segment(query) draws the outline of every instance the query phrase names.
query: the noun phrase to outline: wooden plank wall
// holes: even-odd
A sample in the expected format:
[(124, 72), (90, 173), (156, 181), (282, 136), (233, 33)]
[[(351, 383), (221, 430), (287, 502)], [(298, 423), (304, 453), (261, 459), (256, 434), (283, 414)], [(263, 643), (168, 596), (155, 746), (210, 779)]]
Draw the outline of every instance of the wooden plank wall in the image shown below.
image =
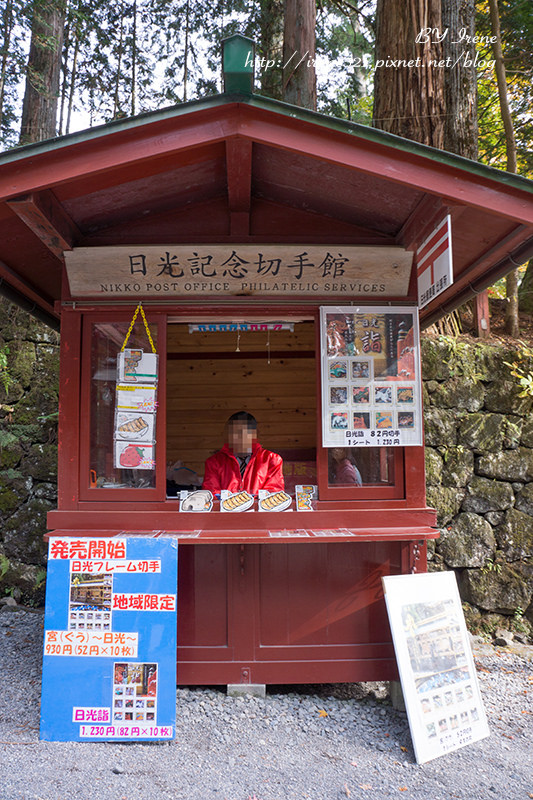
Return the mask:
[(315, 339), (314, 322), (295, 323), (295, 331), (270, 332), (271, 361), (267, 361), (267, 332), (242, 332), (239, 343), (240, 352), (236, 352), (237, 333), (188, 333), (188, 324), (169, 324), (168, 331), (167, 396), (167, 461), (172, 462), (179, 460), (202, 475), (206, 458), (222, 446), (224, 424), (232, 413), (242, 410), (252, 413), (258, 421), (259, 440), (266, 448), (274, 450), (303, 450), (316, 447), (316, 410)]

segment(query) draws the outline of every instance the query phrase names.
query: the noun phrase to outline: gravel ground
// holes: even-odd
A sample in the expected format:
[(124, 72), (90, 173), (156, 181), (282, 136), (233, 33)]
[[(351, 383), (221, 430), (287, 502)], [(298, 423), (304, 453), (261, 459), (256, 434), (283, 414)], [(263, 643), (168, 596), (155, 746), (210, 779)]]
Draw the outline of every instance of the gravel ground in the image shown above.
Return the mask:
[(179, 688), (177, 694), (177, 740), (171, 743), (51, 743), (38, 741), (43, 613), (6, 609), (0, 612), (0, 800), (197, 800), (339, 800), (343, 798), (438, 800), (478, 800), (496, 797), (512, 800), (533, 797), (531, 738), (532, 731), (533, 649), (522, 647), (519, 652), (475, 644), (476, 663), (491, 732), (491, 737), (421, 766), (415, 762), (406, 715), (393, 709), (381, 684), (350, 684), (267, 688), (267, 698), (228, 698), (222, 688)]

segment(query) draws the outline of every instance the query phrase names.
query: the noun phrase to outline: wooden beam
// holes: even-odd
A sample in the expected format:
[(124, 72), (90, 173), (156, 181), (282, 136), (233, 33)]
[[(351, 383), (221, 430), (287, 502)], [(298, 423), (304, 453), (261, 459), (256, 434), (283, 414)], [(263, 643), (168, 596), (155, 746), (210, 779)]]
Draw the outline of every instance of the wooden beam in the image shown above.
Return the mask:
[(252, 142), (246, 139), (238, 138), (231, 138), (226, 141), (226, 165), (228, 200), (230, 216), (230, 235), (248, 235), (250, 223), (251, 187), (252, 159)]
[(432, 195), (424, 195), (413, 211), (409, 216), (396, 236), (396, 243), (408, 250), (415, 250), (420, 242), (423, 240), (422, 232), (429, 227), (429, 223), (434, 223), (438, 216), (444, 213), (444, 205), (441, 199)]
[(9, 207), (59, 260), (63, 261), (63, 251), (72, 249), (74, 240), (79, 233), (75, 225), (51, 191), (47, 190), (42, 192), (22, 195), (6, 202)]
[(16, 272), (0, 260), (0, 292), (4, 284), (11, 287), (23, 295), (36, 305), (40, 307), (53, 316), (57, 317), (54, 307), (53, 300), (49, 297), (43, 295), (42, 291), (25, 280)]

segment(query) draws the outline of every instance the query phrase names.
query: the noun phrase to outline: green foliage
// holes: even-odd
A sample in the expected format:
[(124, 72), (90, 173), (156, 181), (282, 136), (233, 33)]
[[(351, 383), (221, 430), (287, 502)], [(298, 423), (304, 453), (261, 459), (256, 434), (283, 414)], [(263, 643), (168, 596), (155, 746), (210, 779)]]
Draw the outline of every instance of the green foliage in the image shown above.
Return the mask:
[(10, 565), (9, 559), (5, 556), (2, 554), (0, 554), (0, 580), (5, 576), (9, 569)]
[[(533, 20), (530, 0), (499, 0), (499, 7), (502, 42), (510, 104), (517, 145), (517, 172), (528, 177), (533, 177), (533, 155), (530, 144), (533, 134)], [(490, 69), (478, 73), (479, 160), (501, 169), (506, 169), (505, 136), (501, 119), (495, 71)], [(481, 36), (491, 36), (488, 0), (476, 0), (476, 32)], [(493, 58), (490, 47), (479, 45), (481, 59)]]
[(512, 362), (504, 362), (510, 369), (511, 375), (517, 378), (522, 389), (518, 396), (523, 397), (533, 397), (533, 373), (532, 369), (533, 359), (533, 348), (529, 347), (521, 341), (522, 349), (518, 351), (516, 359)]
[(501, 564), (498, 563), (489, 558), (481, 569), (481, 572), (484, 574), (493, 573), (500, 574), (502, 569)]
[(9, 388), (13, 380), (9, 372), (8, 367), (8, 362), (9, 348), (7, 344), (4, 344), (0, 349), (0, 381), (2, 384), (6, 394), (7, 395), (9, 391)]

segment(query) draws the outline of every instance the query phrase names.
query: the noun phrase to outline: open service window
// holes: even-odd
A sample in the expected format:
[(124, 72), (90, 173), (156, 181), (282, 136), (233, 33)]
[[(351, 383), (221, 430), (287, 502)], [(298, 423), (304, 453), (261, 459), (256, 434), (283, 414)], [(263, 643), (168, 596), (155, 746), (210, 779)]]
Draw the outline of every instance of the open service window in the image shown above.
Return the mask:
[(201, 485), (205, 472), (205, 461), (225, 444), (226, 422), (231, 415), (244, 410), (257, 419), (257, 438), (263, 448), (279, 454), (283, 460), (285, 490), (293, 495), (296, 484), (316, 484), (316, 385), (315, 318), (279, 320), (229, 316), (222, 320), (182, 322), (177, 318), (169, 317), (167, 364), (167, 483), (169, 497)]
[(80, 500), (165, 500), (165, 444), (163, 439), (165, 396), (165, 316), (138, 314), (132, 327), (133, 314), (121, 312), (85, 316), (82, 337), (82, 355), (80, 465)]

